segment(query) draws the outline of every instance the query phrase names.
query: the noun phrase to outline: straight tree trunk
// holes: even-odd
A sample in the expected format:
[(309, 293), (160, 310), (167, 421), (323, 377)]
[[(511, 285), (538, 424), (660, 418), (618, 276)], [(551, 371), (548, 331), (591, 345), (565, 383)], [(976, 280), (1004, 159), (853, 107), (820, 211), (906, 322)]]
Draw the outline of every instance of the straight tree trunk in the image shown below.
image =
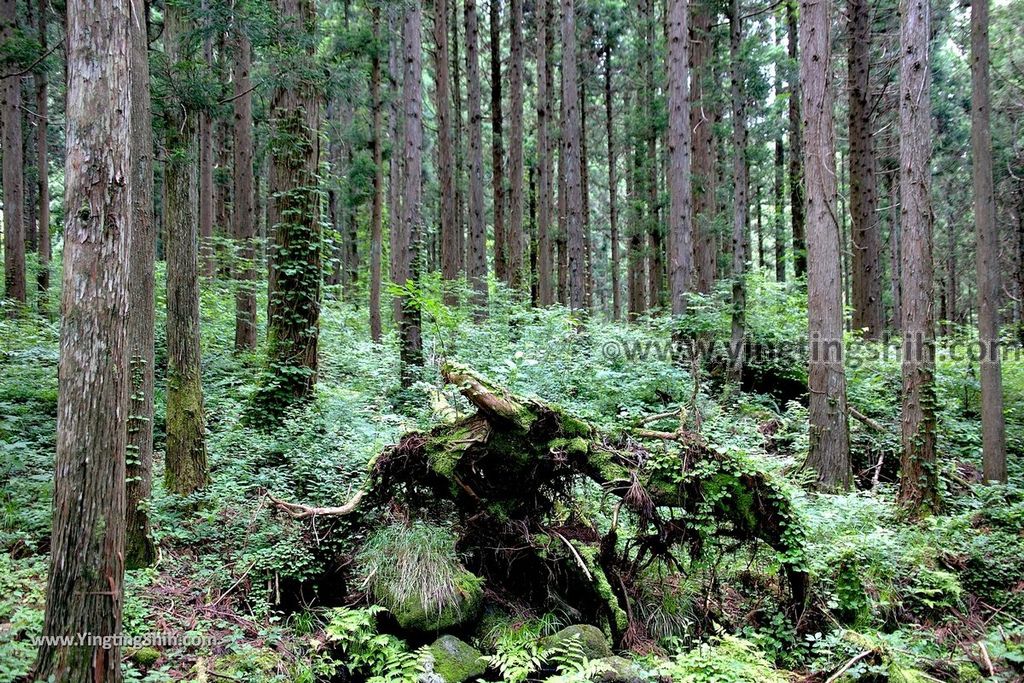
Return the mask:
[(808, 312), (810, 351), (808, 378), (810, 439), (806, 466), (816, 473), (816, 486), (823, 490), (848, 489), (852, 484), (847, 417), (846, 381), (843, 360), (843, 320), (840, 229), (836, 216), (836, 185), (833, 81), (831, 69), (831, 1), (815, 2), (804, 0), (801, 6), (800, 41), (803, 50), (799, 74), (802, 110), (805, 114), (803, 155), (806, 172), (806, 214), (808, 221)]
[(567, 189), (565, 173), (566, 160), (564, 144), (565, 114), (564, 106), (561, 106), (561, 133), (558, 143), (559, 147), (558, 192), (558, 203), (559, 225), (556, 235), (557, 266), (557, 301), (564, 306), (569, 306), (568, 244), (567, 239)]
[(746, 98), (741, 59), (743, 32), (739, 0), (732, 0), (729, 12), (730, 38), (730, 71), (732, 110), (733, 173), (734, 193), (733, 197), (732, 250), (731, 343), (734, 359), (730, 372), (731, 379), (738, 384), (741, 380), (744, 361), (742, 351), (745, 333), (746, 286), (745, 279), (748, 236), (748, 210), (749, 174), (747, 160), (747, 143)]
[(585, 283), (585, 240), (583, 216), (583, 203), (581, 181), (581, 130), (575, 26), (575, 0), (561, 0), (562, 16), (561, 27), (563, 52), (562, 91), (565, 115), (563, 135), (564, 165), (563, 173), (566, 187), (566, 227), (568, 282), (568, 304), (572, 310), (580, 312), (587, 310)]
[(707, 88), (713, 53), (710, 6), (709, 0), (697, 0), (691, 6), (693, 20), (690, 29), (690, 41), (694, 48), (690, 52), (692, 84), (690, 119), (690, 128), (692, 132), (692, 173), (694, 181), (692, 219), (695, 232), (694, 257), (696, 276), (696, 291), (705, 294), (710, 293), (716, 278), (716, 260), (714, 230), (714, 190), (713, 112), (709, 109), (712, 105)]
[(689, 33), (688, 20), (688, 0), (670, 0), (668, 10), (668, 62), (669, 186), (670, 201), (669, 214), (669, 279), (672, 315), (682, 315), (686, 309), (686, 295), (690, 291), (693, 275), (693, 240), (692, 219), (690, 103), (687, 78)]
[[(207, 108), (199, 116), (199, 232), (202, 276), (213, 278), (216, 273), (216, 264), (213, 245), (215, 206), (214, 159), (213, 129), (215, 124), (211, 111)], [(213, 38), (210, 31), (206, 29), (203, 41), (203, 61), (212, 69), (214, 64), (213, 49)], [(201, 4), (204, 15), (209, 11), (208, 0), (203, 0)]]
[(995, 222), (995, 208), (993, 192), (993, 167), (990, 122), (988, 13), (988, 0), (973, 0), (971, 11), (971, 47), (972, 105), (971, 135), (973, 168), (975, 229), (977, 242), (976, 261), (978, 284), (978, 328), (981, 348), (980, 371), (981, 386), (983, 475), (986, 481), (1007, 482), (1006, 444), (999, 346), (999, 303), (1001, 294), (998, 232)]
[(552, 228), (552, 158), (553, 154), (549, 133), (552, 105), (551, 89), (553, 81), (549, 62), (554, 32), (550, 28), (552, 16), (549, 4), (555, 0), (538, 0), (536, 11), (537, 39), (537, 145), (538, 167), (538, 224), (537, 228), (538, 256), (537, 280), (539, 305), (545, 307), (554, 304), (552, 284), (553, 251)]
[(509, 118), (509, 221), (507, 229), (508, 277), (509, 286), (516, 290), (522, 290), (524, 286), (524, 247), (526, 241), (524, 235), (524, 180), (523, 123), (524, 95), (523, 0), (511, 0), (511, 65), (509, 80), (511, 94)]
[[(257, 310), (255, 286), (256, 274), (255, 264), (256, 252), (254, 241), (256, 237), (256, 225), (254, 206), (254, 175), (253, 110), (251, 70), (252, 66), (251, 45), (246, 29), (236, 14), (233, 48), (233, 76), (234, 90), (233, 111), (233, 185), (234, 205), (233, 210), (234, 236), (237, 247), (237, 258), (234, 271), (238, 289), (235, 296), (235, 350), (250, 351), (257, 347)], [(235, 0), (235, 12), (240, 12), (240, 3)]]
[(935, 447), (936, 433), (934, 368), (934, 313), (932, 209), (930, 199), (931, 124), (930, 97), (930, 48), (931, 9), (928, 0), (910, 0), (904, 5), (901, 22), (900, 99), (900, 163), (902, 302), (903, 365), (901, 478), (899, 501), (913, 515), (936, 511), (939, 505), (937, 461)]
[(504, 221), (505, 196), (504, 187), (504, 154), (503, 131), (501, 53), (501, 0), (490, 0), (490, 53), (491, 99), (492, 153), (493, 218), (494, 259), (495, 273), (498, 280), (508, 284), (508, 251), (506, 229)]
[[(317, 377), (320, 305), (322, 297), (320, 199), (317, 177), (320, 159), (319, 135), (321, 95), (317, 78), (311, 69), (300, 76), (284, 78), (273, 94), (270, 102), (271, 154), (268, 219), (274, 232), (269, 282), (267, 377), (262, 390), (264, 407), (275, 416), (292, 403), (310, 398), (314, 393)], [(311, 67), (314, 57), (313, 29), (316, 12), (313, 0), (277, 0), (277, 9), (283, 41), (291, 41), (302, 46), (302, 60)]]
[(613, 73), (613, 55), (612, 35), (610, 29), (606, 32), (604, 57), (605, 65), (605, 97), (606, 131), (608, 150), (609, 210), (610, 235), (612, 306), (612, 320), (620, 321), (622, 310), (620, 274), (621, 273), (618, 216), (618, 183), (613, 111), (613, 91), (612, 87)]
[[(3, 101), (0, 110), (3, 132), (2, 146), (3, 150), (2, 172), (4, 225), (5, 234), (4, 247), (4, 297), (9, 300), (8, 316), (17, 316), (27, 301), (25, 240), (26, 234), (24, 212), (24, 155), (22, 131), (21, 75), (13, 75), (2, 79)], [(17, 0), (0, 0), (0, 45), (12, 40), (18, 28)]]
[(648, 254), (648, 300), (650, 308), (659, 308), (663, 306), (664, 250), (662, 229), (658, 216), (658, 172), (657, 131), (654, 120), (656, 95), (654, 73), (654, 65), (657, 59), (654, 0), (646, 0), (644, 6), (646, 42), (647, 49), (644, 68), (645, 80), (644, 101), (646, 146), (645, 179), (647, 210)]
[(131, 387), (127, 427), (126, 466), (127, 528), (125, 554), (126, 568), (133, 569), (148, 566), (156, 561), (156, 550), (150, 532), (150, 523), (146, 507), (152, 489), (155, 341), (155, 315), (154, 276), (156, 237), (153, 216), (153, 148), (148, 51), (148, 5), (146, 0), (131, 0), (130, 11), (133, 18), (130, 32), (131, 48), (132, 214), (131, 255), (129, 276), (130, 302), (128, 315), (129, 367)]
[[(393, 95), (390, 99), (388, 122), (388, 137), (391, 143), (389, 158), (388, 216), (389, 236), (389, 274), (391, 282), (396, 282), (398, 275), (398, 258), (400, 254), (398, 239), (403, 234), (401, 228), (402, 212), (402, 163), (404, 148), (402, 137), (404, 127), (402, 116), (401, 99), (398, 95), (401, 89), (402, 72), (400, 67), (402, 40), (402, 31), (398, 25), (400, 8), (392, 4), (388, 4), (388, 32), (391, 37), (389, 41), (388, 72), (390, 90)], [(401, 319), (401, 299), (395, 296), (392, 300), (393, 318), (397, 327)]]
[[(448, 34), (448, 13), (447, 0), (434, 0), (435, 86), (437, 123), (438, 127), (438, 168), (440, 191), (441, 217), (441, 264), (442, 278), (450, 284), (458, 280), (461, 268), (460, 246), (457, 232), (459, 228), (455, 192), (455, 162), (453, 153), (451, 101)], [(449, 306), (457, 304), (457, 292), (451, 285), (445, 289), (444, 301)]]
[[(199, 308), (199, 229), (196, 212), (198, 202), (196, 152), (197, 113), (181, 101), (166, 109), (165, 141), (166, 157), (164, 166), (167, 275), (167, 312), (166, 327), (168, 362), (167, 371), (165, 485), (172, 493), (187, 495), (205, 486), (209, 478), (208, 473), (200, 355), (201, 351)], [(191, 29), (181, 7), (171, 5), (165, 13), (164, 42), (168, 62), (173, 65), (194, 59), (188, 46)]]
[[(417, 280), (417, 263), (420, 245), (422, 200), (422, 149), (423, 135), (422, 112), (422, 11), (420, 0), (414, 0), (406, 9), (404, 33), (404, 46), (405, 66), (403, 96), (405, 129), (403, 218), (399, 240), (398, 271), (395, 283), (400, 287)], [(408, 388), (415, 379), (414, 368), (422, 364), (422, 343), (420, 327), (421, 316), (418, 304), (413, 297), (401, 296), (402, 315), (400, 327), (400, 354), (403, 386)]]
[[(383, 158), (382, 131), (381, 70), (380, 52), (374, 49), (371, 59), (370, 91), (371, 109), (371, 148), (374, 167), (371, 219), (370, 252), (370, 292), (369, 299), (371, 340), (378, 343), (382, 340), (381, 301), (382, 273), (383, 209)], [(370, 8), (373, 35), (375, 43), (379, 42), (381, 31), (380, 6), (374, 5)]]
[(795, 277), (799, 279), (807, 274), (806, 233), (804, 211), (804, 181), (802, 165), (801, 97), (799, 81), (795, 75), (799, 61), (799, 36), (797, 20), (797, 0), (787, 0), (786, 9), (788, 50), (791, 72), (789, 83), (789, 136), (790, 158), (789, 174), (790, 188), (790, 206), (792, 229), (792, 245)]
[[(627, 177), (627, 196), (629, 200), (631, 218), (628, 236), (627, 259), (628, 310), (630, 320), (636, 320), (646, 309), (647, 284), (643, 242), (644, 238), (643, 215), (639, 193), (641, 184), (640, 179), (641, 154), (639, 140), (631, 136), (630, 167)], [(639, 102), (639, 93), (634, 93), (635, 100)]]
[(467, 54), (467, 69), (469, 120), (469, 226), (467, 258), (467, 266), (470, 283), (474, 292), (473, 302), (478, 320), (486, 317), (487, 297), (488, 293), (484, 188), (484, 179), (482, 141), (482, 110), (478, 46), (479, 38), (477, 0), (465, 0), (465, 11)]
[(852, 0), (849, 6), (849, 60), (850, 201), (852, 256), (851, 290), (852, 296), (852, 325), (854, 330), (862, 331), (867, 339), (880, 339), (884, 329), (884, 314), (882, 298), (881, 257), (881, 232), (877, 203), (876, 158), (873, 143), (870, 66), (872, 31), (871, 27), (872, 13), (868, 0)]
[(453, 139), (455, 161), (454, 184), (456, 215), (456, 238), (460, 274), (466, 274), (466, 225), (465, 174), (465, 149), (463, 141), (463, 130), (464, 124), (462, 82), (462, 64), (460, 60), (460, 50), (461, 40), (459, 34), (460, 19), (463, 15), (460, 11), (459, 0), (450, 0), (451, 16), (450, 20), (451, 38), (452, 87), (454, 112)]
[(898, 183), (893, 182), (894, 176), (899, 169), (888, 169), (882, 175), (883, 183), (888, 199), (887, 215), (889, 227), (891, 286), (891, 295), (893, 299), (893, 311), (892, 328), (899, 330), (902, 323), (901, 292), (902, 269), (900, 258), (900, 246), (901, 242), (900, 227), (900, 217), (898, 211)]
[[(133, 205), (132, 139), (131, 14), (128, 0), (110, 0), (101, 3), (70, 0), (67, 4), (67, 155), (65, 173), (65, 205), (76, 209), (65, 214), (57, 434), (52, 535), (42, 642), (31, 680), (118, 683), (122, 680), (121, 649), (117, 641), (102, 643), (120, 635), (122, 623), (125, 528), (126, 421), (129, 413), (129, 284), (133, 234)], [(81, 634), (96, 640), (78, 645)], [(66, 638), (77, 644), (60, 644)]]
[[(38, 263), (37, 284), (38, 298), (37, 307), (40, 312), (44, 312), (48, 306), (48, 295), (50, 284), (51, 238), (50, 234), (48, 142), (48, 82), (46, 70), (41, 68), (36, 75), (37, 151), (38, 183)], [(39, 0), (38, 15), (38, 38), (41, 52), (45, 53), (47, 49), (47, 18), (48, 0)]]

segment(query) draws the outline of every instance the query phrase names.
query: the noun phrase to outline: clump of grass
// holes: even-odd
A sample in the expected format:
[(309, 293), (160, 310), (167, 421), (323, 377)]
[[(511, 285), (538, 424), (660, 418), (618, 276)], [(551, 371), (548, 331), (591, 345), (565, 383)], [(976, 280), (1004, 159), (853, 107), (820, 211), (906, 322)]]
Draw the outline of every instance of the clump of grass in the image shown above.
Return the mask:
[(459, 579), (466, 573), (455, 551), (455, 536), (449, 529), (417, 521), (410, 524), (390, 524), (375, 531), (367, 540), (357, 558), (364, 576), (364, 586), (379, 604), (394, 613), (413, 602), (419, 602), (427, 614), (436, 615), (448, 608), (460, 605)]

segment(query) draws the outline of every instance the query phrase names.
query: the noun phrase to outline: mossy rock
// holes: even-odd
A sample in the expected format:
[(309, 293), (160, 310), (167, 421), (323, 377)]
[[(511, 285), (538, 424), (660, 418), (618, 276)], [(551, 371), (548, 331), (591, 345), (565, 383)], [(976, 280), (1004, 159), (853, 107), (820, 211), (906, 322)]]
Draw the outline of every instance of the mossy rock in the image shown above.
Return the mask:
[(130, 658), (132, 662), (144, 668), (149, 668), (159, 659), (161, 655), (160, 651), (152, 647), (143, 647), (131, 654)]
[(598, 666), (600, 672), (595, 675), (592, 680), (598, 683), (643, 683), (648, 680), (643, 671), (637, 664), (623, 657), (617, 656), (611, 656), (594, 660), (594, 664)]
[(466, 570), (457, 576), (456, 581), (458, 599), (455, 603), (446, 605), (439, 609), (426, 606), (421, 596), (413, 595), (402, 605), (392, 610), (395, 618), (401, 628), (410, 631), (425, 633), (434, 633), (461, 629), (474, 623), (479, 616), (483, 605), (483, 580)]
[(565, 649), (572, 638), (577, 638), (587, 659), (598, 659), (612, 656), (612, 652), (604, 633), (597, 627), (585, 624), (580, 624), (567, 627), (549, 636), (542, 641), (543, 650)]
[(433, 661), (432, 669), (434, 673), (442, 677), (446, 683), (462, 683), (466, 681), (475, 679), (485, 673), (487, 666), (482, 653), (463, 641), (451, 635), (446, 635), (437, 639), (429, 648)]

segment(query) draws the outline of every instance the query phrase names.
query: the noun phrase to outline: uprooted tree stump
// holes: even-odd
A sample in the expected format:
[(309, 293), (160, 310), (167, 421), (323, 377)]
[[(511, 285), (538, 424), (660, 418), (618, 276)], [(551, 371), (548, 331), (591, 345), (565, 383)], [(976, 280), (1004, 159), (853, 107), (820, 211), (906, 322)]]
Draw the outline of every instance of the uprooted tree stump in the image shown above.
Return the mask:
[[(681, 428), (669, 433), (634, 427), (611, 435), (551, 404), (514, 395), (463, 366), (447, 364), (441, 373), (477, 410), (476, 414), (439, 425), (427, 432), (411, 432), (374, 459), (368, 480), (354, 498), (341, 507), (315, 508), (271, 498), (278, 508), (295, 518), (358, 513), (365, 509), (446, 510), (458, 516), (459, 548), (470, 559), (472, 571), (485, 578), (490, 594), (499, 599), (529, 604), (542, 609), (553, 604), (576, 611), (581, 620), (607, 624), (615, 640), (625, 646), (643, 642), (647, 635), (632, 610), (637, 574), (655, 560), (682, 568), (674, 552), (685, 549), (691, 559), (700, 558), (709, 539), (725, 537), (750, 546), (772, 548), (785, 575), (791, 609), (801, 611), (809, 582), (803, 567), (803, 532), (788, 496), (769, 476), (742, 459), (708, 448), (698, 436)], [(600, 486), (613, 504), (610, 524), (598, 525), (580, 520), (566, 521), (556, 513), (572, 506), (573, 486), (584, 477)], [(629, 538), (619, 538), (620, 517), (632, 516)], [(647, 446), (654, 440), (671, 446), (668, 457)]]

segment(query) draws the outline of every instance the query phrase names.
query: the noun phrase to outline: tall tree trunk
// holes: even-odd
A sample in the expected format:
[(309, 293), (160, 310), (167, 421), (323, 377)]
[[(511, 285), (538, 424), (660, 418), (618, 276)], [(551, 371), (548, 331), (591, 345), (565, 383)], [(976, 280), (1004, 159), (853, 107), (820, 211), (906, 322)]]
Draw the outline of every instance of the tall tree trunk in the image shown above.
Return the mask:
[(523, 114), (524, 104), (523, 0), (511, 0), (511, 66), (509, 80), (511, 94), (509, 119), (509, 182), (510, 186), (509, 207), (509, 221), (507, 229), (508, 281), (512, 289), (521, 290), (524, 285), (524, 195)]
[[(630, 209), (630, 223), (628, 235), (627, 254), (628, 316), (630, 320), (636, 320), (646, 309), (647, 285), (643, 243), (644, 238), (643, 221), (643, 214), (640, 197), (641, 153), (639, 141), (635, 136), (631, 136), (629, 157), (630, 167), (627, 176), (627, 193)], [(635, 92), (634, 99), (639, 102), (639, 92)]]
[(898, 182), (894, 182), (894, 176), (899, 170), (895, 169), (888, 169), (883, 173), (882, 178), (888, 200), (888, 204), (886, 212), (889, 225), (891, 294), (893, 301), (893, 309), (892, 328), (896, 330), (900, 329), (902, 322), (901, 292), (902, 270), (900, 258), (900, 246), (901, 242), (900, 225), (900, 218), (898, 210)]
[[(132, 146), (125, 142), (132, 139), (131, 14), (128, 0), (109, 0), (103, 3), (69, 0), (67, 7), (67, 156), (65, 172), (65, 206), (76, 207), (65, 215), (57, 434), (52, 534), (43, 636), (32, 680), (121, 682), (121, 648), (115, 638), (121, 634), (124, 571), (126, 422), (129, 410), (129, 284), (133, 234)], [(77, 645), (83, 634), (95, 640)], [(60, 643), (65, 638), (77, 644)]]
[(870, 66), (872, 31), (871, 27), (872, 13), (868, 0), (853, 0), (848, 8), (849, 20), (849, 60), (850, 199), (852, 258), (851, 288), (852, 292), (852, 325), (855, 330), (862, 330), (867, 339), (880, 339), (884, 328), (881, 268), (881, 232), (877, 206), (876, 158), (873, 144)]
[[(436, 80), (435, 87), (438, 134), (438, 169), (440, 192), (441, 216), (440, 226), (441, 268), (443, 280), (450, 282), (458, 280), (461, 268), (460, 246), (457, 234), (459, 228), (455, 192), (455, 172), (452, 137), (452, 120), (448, 39), (449, 35), (447, 23), (448, 15), (447, 0), (434, 0), (434, 20), (435, 66)], [(445, 301), (448, 306), (457, 304), (456, 290), (450, 286), (445, 289)]]
[(689, 38), (688, 15), (688, 0), (670, 0), (668, 10), (668, 63), (669, 187), (670, 199), (669, 222), (669, 277), (672, 315), (680, 315), (686, 311), (686, 294), (690, 291), (693, 274), (693, 261), (692, 216), (690, 107), (688, 85), (688, 48)]
[(462, 64), (460, 60), (460, 50), (461, 40), (459, 34), (460, 18), (462, 17), (459, 0), (450, 0), (451, 13), (450, 26), (452, 37), (451, 42), (452, 86), (454, 113), (453, 136), (454, 155), (455, 159), (454, 184), (456, 215), (456, 236), (459, 267), (461, 273), (466, 274), (466, 254), (467, 250), (466, 237), (465, 162), (465, 148), (463, 142), (463, 131), (464, 125), (462, 83)]
[[(215, 202), (213, 130), (215, 123), (210, 109), (204, 109), (199, 116), (199, 233), (202, 275), (213, 278), (217, 270), (213, 246), (214, 230)], [(203, 27), (204, 32), (203, 43), (203, 60), (212, 71), (214, 62), (213, 49), (213, 37), (209, 27)], [(209, 10), (208, 0), (203, 0), (201, 5), (204, 18)]]
[(478, 47), (479, 39), (477, 0), (465, 0), (465, 11), (467, 54), (467, 70), (469, 119), (469, 227), (467, 258), (467, 268), (470, 282), (474, 292), (473, 302), (478, 320), (485, 317), (487, 304), (487, 267), (482, 136), (482, 113)]
[(508, 283), (508, 250), (506, 228), (504, 221), (505, 196), (504, 187), (504, 155), (502, 99), (501, 46), (501, 0), (490, 0), (490, 53), (491, 99), (492, 153), (493, 216), (494, 261), (495, 274), (499, 281)]
[[(406, 9), (404, 35), (405, 71), (404, 75), (403, 98), (405, 127), (403, 219), (400, 224), (401, 232), (398, 242), (401, 252), (398, 256), (398, 270), (395, 283), (400, 286), (416, 281), (418, 272), (417, 262), (420, 250), (422, 187), (422, 146), (423, 136), (422, 113), (422, 39), (421, 35), (422, 11), (420, 0), (414, 0)], [(414, 367), (422, 365), (422, 346), (419, 305), (413, 297), (401, 296), (402, 316), (400, 325), (402, 377), (403, 385), (409, 387), (415, 379)]]
[[(166, 158), (164, 169), (165, 195), (164, 209), (167, 234), (167, 350), (168, 356), (166, 412), (167, 434), (165, 478), (166, 487), (170, 492), (187, 495), (208, 484), (208, 473), (200, 357), (201, 349), (199, 310), (199, 231), (197, 218), (196, 113), (182, 101), (166, 108), (165, 142)], [(164, 41), (168, 63), (174, 65), (195, 59), (189, 48), (191, 27), (181, 7), (172, 5), (165, 12)]]
[[(398, 246), (398, 239), (403, 234), (401, 228), (402, 212), (402, 177), (403, 143), (402, 136), (404, 128), (400, 93), (402, 73), (400, 66), (402, 42), (402, 30), (399, 26), (399, 8), (394, 4), (388, 4), (388, 32), (390, 36), (388, 58), (388, 73), (389, 85), (392, 96), (389, 103), (388, 129), (388, 137), (390, 141), (388, 195), (389, 259), (389, 275), (392, 282), (396, 282), (398, 275), (398, 261), (401, 251)], [(393, 297), (392, 302), (393, 318), (397, 327), (401, 319), (401, 297)]]
[(645, 143), (646, 157), (644, 178), (646, 191), (648, 244), (648, 300), (650, 308), (660, 308), (663, 303), (663, 288), (662, 283), (664, 275), (662, 229), (658, 216), (658, 173), (657, 130), (654, 119), (656, 94), (654, 76), (654, 66), (657, 59), (654, 0), (645, 0), (644, 8), (645, 46), (644, 83)]
[(604, 56), (605, 67), (604, 82), (607, 145), (608, 153), (609, 208), (611, 264), (612, 312), (612, 320), (620, 321), (622, 310), (620, 275), (621, 271), (618, 217), (618, 183), (613, 111), (613, 58), (612, 32), (608, 30), (605, 37)]
[[(3, 137), (2, 143), (3, 153), (2, 170), (4, 227), (5, 232), (4, 249), (4, 297), (9, 300), (8, 316), (17, 316), (26, 302), (27, 293), (26, 276), (24, 198), (24, 154), (22, 132), (21, 75), (13, 75), (2, 79), (3, 99), (0, 115), (2, 119)], [(18, 27), (17, 0), (0, 0), (0, 45), (12, 40)]]
[[(39, 177), (38, 200), (38, 267), (37, 280), (38, 298), (37, 307), (40, 312), (44, 312), (48, 306), (48, 293), (50, 285), (51, 238), (50, 234), (48, 142), (48, 82), (46, 70), (41, 68), (36, 74), (36, 112), (38, 117), (37, 128), (37, 164)], [(47, 49), (47, 18), (48, 0), (39, 0), (38, 17), (38, 38), (41, 52), (45, 53)]]
[(575, 311), (587, 310), (585, 284), (585, 239), (583, 217), (583, 203), (581, 181), (581, 130), (575, 26), (575, 0), (561, 0), (562, 16), (561, 28), (563, 52), (562, 88), (565, 116), (562, 145), (564, 149), (562, 174), (565, 178), (566, 194), (566, 227), (568, 282), (568, 306)]
[(317, 379), (319, 322), (322, 293), (321, 263), (322, 237), (320, 219), (320, 195), (317, 177), (320, 159), (319, 127), (321, 92), (313, 69), (315, 4), (313, 0), (276, 0), (282, 44), (300, 45), (302, 51), (298, 58), (310, 68), (301, 75), (284, 78), (273, 94), (270, 105), (271, 153), (268, 218), (274, 232), (269, 282), (267, 376), (263, 389), (263, 406), (272, 414), (280, 414), (289, 404), (312, 397)]
[[(383, 166), (382, 117), (383, 103), (381, 99), (381, 62), (379, 49), (372, 52), (371, 63), (370, 88), (371, 122), (371, 149), (374, 168), (371, 215), (370, 256), (370, 292), (369, 299), (371, 340), (379, 343), (382, 338), (381, 303), (382, 271), (383, 211)], [(381, 31), (380, 6), (374, 5), (370, 10), (375, 44), (379, 42)]]
[(233, 111), (233, 187), (234, 203), (233, 212), (234, 236), (237, 247), (237, 259), (234, 272), (238, 287), (235, 297), (235, 350), (250, 351), (257, 347), (257, 310), (255, 284), (256, 277), (255, 260), (256, 219), (254, 209), (253, 114), (251, 69), (252, 65), (251, 44), (246, 29), (237, 13), (241, 11), (241, 3), (235, 0), (234, 9), (236, 13), (233, 39), (233, 80), (234, 88)]
[[(774, 169), (773, 186), (774, 208), (774, 249), (775, 281), (781, 283), (786, 281), (786, 271), (785, 250), (786, 244), (784, 214), (785, 207), (784, 194), (785, 153), (783, 139), (783, 129), (781, 124), (774, 140)], [(774, 65), (775, 72), (773, 86), (775, 98), (782, 97), (783, 89), (782, 66), (778, 60)], [(773, 32), (776, 49), (780, 46), (780, 26), (775, 26)], [(781, 25), (781, 22), (775, 14), (775, 22)]]
[(899, 500), (913, 514), (927, 513), (939, 508), (938, 475), (935, 447), (936, 434), (934, 369), (933, 252), (932, 212), (930, 198), (931, 123), (930, 102), (930, 34), (931, 22), (929, 0), (910, 0), (904, 5), (901, 22), (900, 115), (900, 169), (901, 227), (903, 368), (901, 478)]
[(690, 41), (694, 48), (690, 52), (690, 60), (692, 80), (692, 105), (690, 113), (690, 127), (692, 134), (693, 177), (696, 183), (693, 192), (694, 258), (696, 275), (695, 290), (705, 295), (710, 293), (716, 277), (716, 260), (714, 230), (714, 187), (713, 115), (707, 87), (713, 54), (713, 47), (711, 31), (711, 12), (709, 0), (697, 0), (692, 6), (693, 20), (690, 30)]
[(132, 569), (151, 565), (156, 559), (156, 550), (150, 532), (150, 523), (145, 503), (151, 495), (153, 458), (154, 377), (155, 354), (154, 349), (155, 321), (154, 275), (156, 236), (153, 215), (153, 149), (148, 52), (148, 5), (146, 0), (131, 0), (130, 12), (133, 18), (130, 33), (131, 46), (132, 212), (131, 258), (129, 267), (130, 303), (128, 316), (129, 366), (131, 387), (127, 426), (126, 465), (127, 529), (125, 553), (126, 567)]
[(796, 74), (799, 57), (799, 36), (797, 20), (797, 0), (786, 0), (786, 8), (788, 52), (791, 71), (789, 82), (789, 136), (790, 158), (789, 174), (790, 188), (790, 205), (792, 229), (792, 243), (795, 277), (800, 278), (807, 274), (806, 232), (804, 212), (804, 181), (802, 163), (801, 101), (800, 84)]
[(557, 266), (557, 301), (564, 306), (569, 306), (568, 250), (566, 221), (567, 217), (567, 189), (565, 173), (566, 163), (565, 150), (563, 140), (565, 125), (565, 108), (561, 106), (561, 132), (558, 144), (559, 148), (558, 189), (558, 204), (559, 224), (556, 236)]
[(995, 208), (993, 192), (993, 167), (990, 122), (988, 12), (988, 0), (973, 0), (971, 10), (972, 131), (971, 135), (974, 184), (974, 207), (976, 239), (976, 263), (978, 283), (978, 330), (982, 352), (980, 362), (982, 417), (982, 445), (984, 480), (1007, 482), (1006, 444), (999, 346), (999, 303), (1001, 294), (998, 232), (995, 222)]
[(742, 348), (744, 343), (745, 327), (746, 289), (745, 277), (748, 235), (748, 208), (749, 176), (747, 157), (746, 95), (741, 58), (743, 31), (739, 0), (732, 0), (729, 12), (730, 38), (730, 71), (732, 110), (733, 173), (734, 193), (733, 198), (732, 251), (731, 342), (734, 358), (730, 373), (731, 379), (739, 384), (742, 378), (743, 362)]
[(552, 229), (552, 161), (553, 153), (549, 132), (552, 109), (552, 69), (549, 63), (554, 31), (550, 27), (552, 16), (549, 4), (555, 0), (539, 0), (536, 10), (537, 42), (537, 137), (538, 177), (538, 224), (537, 228), (538, 256), (537, 276), (539, 305), (545, 307), (554, 304), (552, 284), (553, 250)]
[(843, 320), (840, 229), (836, 216), (836, 185), (833, 81), (831, 69), (831, 1), (802, 4), (799, 40), (803, 50), (800, 66), (800, 90), (805, 120), (803, 157), (806, 174), (806, 215), (808, 219), (808, 312), (810, 351), (808, 379), (810, 444), (805, 466), (816, 472), (816, 487), (825, 490), (848, 489), (852, 483), (847, 417), (846, 381), (843, 360)]

